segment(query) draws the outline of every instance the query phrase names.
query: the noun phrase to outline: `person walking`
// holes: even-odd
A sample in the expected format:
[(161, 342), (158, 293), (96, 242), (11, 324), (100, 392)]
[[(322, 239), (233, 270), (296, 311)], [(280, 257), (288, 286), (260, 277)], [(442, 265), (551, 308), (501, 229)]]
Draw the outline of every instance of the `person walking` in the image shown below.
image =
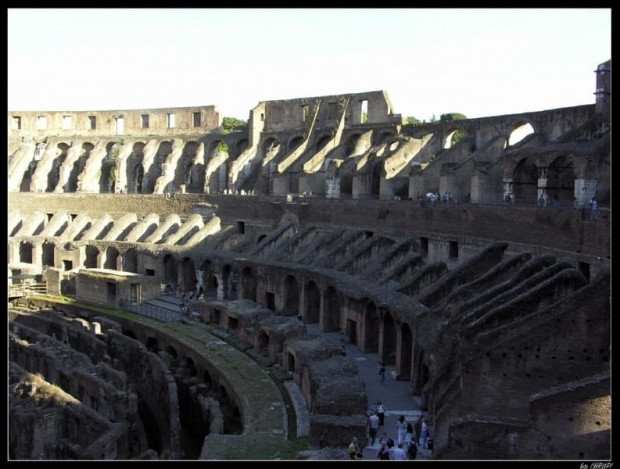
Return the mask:
[(369, 417), (369, 436), (371, 440), (371, 446), (375, 445), (375, 441), (380, 421), (378, 416), (374, 413)]
[(409, 446), (413, 443), (414, 431), (412, 424), (409, 422), (407, 422), (406, 429), (404, 445), (405, 452), (409, 450)]
[(423, 416), (419, 416), (414, 425), (414, 430), (415, 440), (418, 446), (420, 445), (421, 439), (421, 429)]
[(398, 420), (396, 424), (397, 436), (397, 440), (396, 442), (397, 446), (401, 446), (404, 443), (405, 439), (406, 429), (407, 423), (405, 419), (404, 415), (401, 415)]
[(428, 434), (428, 427), (426, 422), (424, 418), (422, 418), (421, 423), (421, 447), (425, 450), (427, 446)]
[(379, 426), (383, 426), (384, 425), (385, 413), (385, 408), (381, 401), (377, 401), (377, 407), (376, 411), (379, 418)]
[(386, 370), (384, 365), (382, 363), (380, 366), (379, 373), (380, 377), (381, 375), (381, 384), (383, 384), (385, 380), (385, 376)]

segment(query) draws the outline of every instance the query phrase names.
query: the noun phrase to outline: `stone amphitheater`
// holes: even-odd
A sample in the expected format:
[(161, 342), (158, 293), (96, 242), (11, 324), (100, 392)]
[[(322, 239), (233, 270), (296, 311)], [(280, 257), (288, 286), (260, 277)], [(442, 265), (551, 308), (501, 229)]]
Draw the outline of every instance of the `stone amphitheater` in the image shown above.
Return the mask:
[[(9, 112), (8, 209), (8, 401), (9, 459), (122, 459), (272, 460), (305, 458), (323, 445), (323, 435), (342, 445), (366, 435), (368, 392), (353, 361), (309, 327), (339, 334), (364, 354), (376, 354), (417, 397), (433, 429), (432, 459), (605, 460), (611, 458), (610, 159), (610, 60), (596, 67), (595, 104), (508, 115), (407, 125), (383, 91), (261, 102), (250, 111), (247, 127), (226, 131), (216, 107), (77, 112)], [(191, 294), (188, 312), (181, 311), (175, 288)], [(325, 448), (311, 459), (342, 456), (338, 451)], [(515, 142), (514, 132), (528, 124), (532, 132)], [(596, 196), (599, 210), (589, 207)]]

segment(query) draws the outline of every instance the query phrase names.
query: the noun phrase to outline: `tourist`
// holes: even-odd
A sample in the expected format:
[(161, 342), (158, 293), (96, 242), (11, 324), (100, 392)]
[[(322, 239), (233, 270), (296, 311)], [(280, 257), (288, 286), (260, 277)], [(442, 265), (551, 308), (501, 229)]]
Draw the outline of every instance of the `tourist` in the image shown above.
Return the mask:
[(409, 447), (412, 443), (414, 438), (414, 430), (412, 424), (409, 422), (407, 422), (406, 429), (404, 445), (405, 443), (405, 448), (407, 451)]
[(380, 366), (379, 373), (380, 377), (381, 375), (381, 384), (383, 384), (385, 380), (385, 376), (386, 370), (384, 365), (382, 363)]
[(404, 443), (407, 425), (404, 415), (401, 415), (398, 420), (396, 424), (397, 436), (397, 445), (401, 446)]
[(421, 423), (421, 444), (422, 448), (426, 449), (428, 437), (428, 427), (426, 422), (424, 418), (422, 418)]
[(374, 413), (369, 417), (369, 436), (371, 440), (371, 445), (374, 445), (380, 421), (379, 417)]
[(589, 203), (591, 207), (591, 215), (590, 219), (595, 221), (598, 217), (598, 202), (596, 198), (597, 197), (592, 197), (592, 198)]
[(381, 401), (377, 401), (377, 414), (379, 418), (379, 425), (382, 426), (384, 425), (385, 412), (385, 408)]
[(384, 441), (386, 444), (388, 443), (390, 439), (387, 434), (388, 433), (384, 431), (378, 439), (379, 444), (383, 443)]
[(407, 450), (407, 456), (409, 460), (413, 460), (417, 459), (417, 444), (413, 441), (412, 441)]
[(392, 459), (395, 460), (405, 460), (407, 459), (406, 454), (402, 447), (402, 444), (398, 444), (396, 448), (394, 448), (392, 455)]
[(350, 459), (362, 459), (363, 457), (361, 450), (361, 448), (356, 437), (353, 437), (352, 441), (348, 448)]
[(380, 444), (380, 448), (378, 452), (377, 453), (377, 459), (382, 460), (390, 460), (390, 450), (388, 446), (386, 441), (382, 441)]

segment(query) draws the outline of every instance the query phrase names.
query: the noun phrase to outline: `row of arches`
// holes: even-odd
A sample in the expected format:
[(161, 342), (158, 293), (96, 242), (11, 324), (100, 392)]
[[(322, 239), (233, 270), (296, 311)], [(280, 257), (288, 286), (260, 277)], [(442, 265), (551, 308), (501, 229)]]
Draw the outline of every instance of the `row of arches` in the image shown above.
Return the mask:
[[(138, 273), (138, 254), (136, 249), (132, 248), (122, 252), (114, 246), (110, 246), (102, 251), (98, 247), (91, 245), (87, 245), (84, 250), (84, 254), (83, 259), (80, 265), (73, 265), (73, 261), (65, 265), (65, 270), (69, 270), (80, 267), (87, 268), (102, 268), (112, 270), (118, 270), (129, 272)], [(39, 259), (35, 258), (36, 249), (38, 245), (28, 241), (22, 241), (19, 245), (19, 258), (17, 262), (33, 264), (39, 264)], [(43, 242), (40, 246), (40, 264), (44, 267), (52, 267), (56, 265), (56, 244), (48, 242)]]
[[(236, 266), (232, 263), (219, 263), (206, 258), (197, 265), (192, 258), (187, 256), (177, 260), (171, 253), (162, 257), (160, 269), (152, 269), (152, 276), (159, 270), (164, 282), (177, 284), (187, 291), (195, 291), (202, 288), (206, 298), (222, 300), (249, 299), (272, 310), (277, 314), (300, 317), (307, 324), (317, 324), (325, 332), (339, 331), (366, 353), (378, 353), (386, 365), (396, 365), (402, 379), (411, 379), (414, 362), (419, 369), (423, 362), (420, 348), (414, 355), (414, 333), (411, 325), (398, 322), (388, 309), (378, 307), (372, 299), (354, 299), (341, 292), (324, 278), (302, 278), (290, 272), (282, 276), (265, 276), (258, 266), (250, 265)], [(86, 245), (81, 266), (69, 264), (65, 267), (100, 268), (138, 273), (142, 269), (137, 250), (133, 247), (122, 252), (115, 246), (108, 246), (105, 250), (93, 245)], [(52, 243), (43, 243), (41, 247), (42, 265), (53, 265), (56, 246)], [(21, 262), (32, 263), (34, 246), (31, 242), (21, 241), (19, 250)]]
[[(154, 149), (147, 146), (147, 141), (134, 141), (128, 155), (122, 163), (119, 156), (124, 145), (120, 142), (109, 142), (95, 155), (95, 145), (90, 142), (83, 142), (77, 149), (64, 142), (55, 143), (55, 155), (47, 175), (47, 181), (43, 192), (62, 192), (69, 193), (78, 191), (80, 177), (91, 157), (101, 158), (98, 183), (99, 193), (110, 193), (119, 192), (153, 194), (157, 178), (163, 174), (166, 158), (173, 152), (173, 142), (163, 140)], [(174, 170), (174, 178), (167, 189), (178, 188), (181, 184), (185, 184), (187, 192), (198, 193), (204, 192), (206, 163), (212, 159), (221, 151), (235, 158), (248, 147), (248, 139), (237, 140), (232, 147), (222, 138), (208, 143), (204, 153), (204, 158), (197, 158), (200, 142), (191, 140), (184, 143), (182, 153)], [(21, 178), (19, 185), (20, 192), (31, 192), (33, 179), (42, 159), (44, 148), (37, 147), (33, 160), (27, 166)], [(219, 180), (212, 182), (215, 191), (223, 189)]]
[(372, 299), (355, 300), (340, 292), (332, 285), (320, 286), (325, 282), (315, 279), (300, 279), (293, 274), (286, 274), (276, 286), (262, 281), (264, 275), (260, 274), (257, 267), (251, 266), (234, 267), (230, 264), (216, 265), (210, 260), (204, 260), (196, 271), (193, 260), (186, 257), (177, 262), (170, 254), (164, 257), (164, 274), (166, 282), (176, 282), (188, 292), (202, 287), (206, 295), (222, 300), (247, 299), (272, 309), (275, 313), (290, 316), (298, 316), (307, 324), (317, 324), (325, 332), (341, 331), (353, 343), (366, 353), (378, 353), (385, 365), (396, 365), (400, 379), (408, 380), (415, 376), (414, 391), (420, 391), (428, 374), (424, 364), (424, 354), (421, 346), (415, 344), (414, 330), (410, 324), (398, 321), (386, 308), (378, 308)]

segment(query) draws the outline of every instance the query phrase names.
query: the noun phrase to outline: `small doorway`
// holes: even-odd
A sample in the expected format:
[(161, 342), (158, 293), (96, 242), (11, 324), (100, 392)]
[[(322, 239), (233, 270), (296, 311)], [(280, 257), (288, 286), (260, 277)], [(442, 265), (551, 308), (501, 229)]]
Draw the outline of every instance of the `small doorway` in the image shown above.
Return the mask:
[(357, 322), (353, 320), (349, 319), (347, 321), (347, 336), (349, 340), (350, 344), (357, 345)]

